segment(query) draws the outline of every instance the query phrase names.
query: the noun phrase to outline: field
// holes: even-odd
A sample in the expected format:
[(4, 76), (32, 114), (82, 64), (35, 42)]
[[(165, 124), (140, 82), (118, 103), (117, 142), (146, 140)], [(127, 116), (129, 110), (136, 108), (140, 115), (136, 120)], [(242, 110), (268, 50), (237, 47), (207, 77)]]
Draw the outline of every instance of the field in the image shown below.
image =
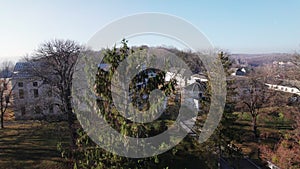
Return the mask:
[(10, 120), (5, 122), (5, 128), (0, 131), (0, 169), (33, 169), (37, 168), (50, 169), (56, 168), (57, 169), (65, 169), (67, 164), (60, 156), (60, 154), (57, 148), (57, 143), (62, 141), (66, 141), (68, 138), (65, 137), (67, 123), (63, 122), (51, 123), (36, 121), (16, 121)]
[[(5, 120), (5, 128), (0, 130), (0, 169), (39, 169), (37, 168), (50, 169), (54, 168), (61, 169), (70, 168), (65, 160), (61, 157), (60, 153), (57, 149), (57, 144), (61, 142), (64, 143), (68, 142), (67, 122), (54, 122), (50, 123), (43, 121), (36, 121), (32, 120), (28, 121), (15, 121), (11, 113), (7, 113)], [(255, 161), (257, 164), (261, 165), (258, 155), (258, 148), (260, 144), (274, 146), (279, 140), (281, 135), (290, 131), (293, 123), (290, 116), (293, 111), (292, 107), (285, 106), (287, 107), (273, 107), (262, 110), (262, 111), (258, 118), (258, 127), (260, 134), (260, 141), (258, 142), (253, 141), (253, 134), (251, 128), (251, 116), (246, 112), (236, 112), (239, 117), (234, 126), (239, 133), (239, 137), (235, 144), (242, 150), (244, 155)], [(168, 154), (160, 155), (160, 159), (170, 159), (167, 161), (160, 161), (161, 166), (168, 166), (173, 168), (184, 167), (193, 168), (194, 165), (201, 166), (202, 164), (199, 150), (202, 151), (200, 147), (191, 147), (187, 138), (176, 146), (177, 154), (176, 158), (167, 158)], [(191, 160), (185, 160), (187, 156)]]
[(291, 114), (296, 111), (291, 107), (287, 106), (283, 107), (271, 107), (263, 109), (258, 117), (258, 128), (260, 135), (260, 139), (258, 143), (253, 140), (254, 135), (252, 131), (251, 117), (248, 112), (241, 113), (243, 112), (236, 112), (239, 116), (235, 126), (233, 126), (237, 129), (236, 131), (240, 133), (240, 138), (237, 144), (243, 151), (244, 155), (248, 156), (253, 159), (258, 159), (257, 152), (258, 145), (268, 145), (272, 147), (280, 140), (281, 136), (293, 129), (293, 125), (294, 123), (292, 119)]

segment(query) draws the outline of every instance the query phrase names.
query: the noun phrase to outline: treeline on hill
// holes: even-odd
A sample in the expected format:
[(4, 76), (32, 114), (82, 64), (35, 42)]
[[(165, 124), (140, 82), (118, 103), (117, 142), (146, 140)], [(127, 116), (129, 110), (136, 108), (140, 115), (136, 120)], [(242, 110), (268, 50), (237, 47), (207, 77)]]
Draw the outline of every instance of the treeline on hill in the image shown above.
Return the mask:
[(281, 62), (286, 62), (291, 61), (294, 56), (295, 55), (284, 53), (272, 53), (268, 54), (233, 54), (229, 57), (239, 64), (247, 65), (255, 67), (257, 67), (265, 65), (273, 64), (274, 61)]

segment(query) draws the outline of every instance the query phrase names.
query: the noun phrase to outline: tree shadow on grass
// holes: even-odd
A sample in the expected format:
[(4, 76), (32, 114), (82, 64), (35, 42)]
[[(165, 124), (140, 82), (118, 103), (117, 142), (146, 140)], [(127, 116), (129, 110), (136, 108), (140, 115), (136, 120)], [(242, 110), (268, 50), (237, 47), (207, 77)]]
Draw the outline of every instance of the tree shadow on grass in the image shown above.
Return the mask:
[(4, 129), (0, 131), (0, 168), (40, 168), (65, 168), (66, 163), (60, 156), (60, 154), (56, 147), (58, 142), (67, 141), (66, 133), (60, 133), (57, 127), (64, 127), (64, 123), (55, 124), (43, 125), (42, 126), (40, 122), (32, 121), (28, 123), (28, 121), (24, 122), (21, 121), (17, 122), (12, 123)]

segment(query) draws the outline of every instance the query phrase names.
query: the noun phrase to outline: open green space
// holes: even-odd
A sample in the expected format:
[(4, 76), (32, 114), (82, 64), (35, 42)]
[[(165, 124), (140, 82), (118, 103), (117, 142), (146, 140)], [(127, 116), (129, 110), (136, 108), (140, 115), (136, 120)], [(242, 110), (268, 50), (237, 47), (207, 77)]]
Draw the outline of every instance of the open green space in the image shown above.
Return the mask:
[(36, 121), (6, 121), (4, 129), (0, 130), (0, 169), (35, 169), (39, 168), (48, 169), (63, 169), (67, 168), (67, 163), (60, 157), (60, 153), (57, 149), (57, 143), (60, 142), (67, 141), (67, 126), (65, 122), (58, 122), (52, 123)]
[(287, 107), (270, 107), (262, 109), (260, 114), (257, 119), (258, 123), (258, 128), (260, 137), (258, 142), (254, 141), (254, 135), (252, 129), (252, 125), (250, 113), (246, 112), (236, 112), (239, 117), (235, 124), (236, 132), (238, 132), (240, 137), (237, 140), (237, 146), (241, 148), (244, 154), (248, 156), (253, 159), (258, 159), (257, 149), (259, 145), (268, 145), (272, 148), (278, 142), (283, 135), (292, 130), (293, 130), (293, 126), (294, 122), (290, 114), (294, 112), (293, 107), (285, 106)]

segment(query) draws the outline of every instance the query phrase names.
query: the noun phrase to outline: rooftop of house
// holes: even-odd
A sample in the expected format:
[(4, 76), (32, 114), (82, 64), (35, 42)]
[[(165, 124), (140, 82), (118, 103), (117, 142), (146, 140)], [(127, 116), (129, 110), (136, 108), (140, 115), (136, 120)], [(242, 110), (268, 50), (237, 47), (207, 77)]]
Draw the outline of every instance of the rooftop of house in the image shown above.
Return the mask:
[(207, 82), (208, 81), (208, 77), (206, 75), (202, 74), (193, 74), (192, 76), (191, 74), (191, 79), (199, 80), (203, 82)]
[(190, 84), (184, 87), (185, 90), (196, 91), (205, 91), (206, 89), (206, 83), (202, 82), (198, 83), (200, 82), (196, 82), (191, 84)]
[(98, 63), (98, 68), (99, 68), (104, 71), (106, 71), (106, 72), (110, 69), (111, 65), (106, 63), (100, 63), (99, 65)]
[(1, 71), (0, 74), (0, 78), (11, 78), (13, 74), (13, 72), (8, 69), (5, 69)]
[(17, 62), (14, 68), (13, 73), (13, 78), (26, 78), (34, 76), (32, 74), (33, 67), (37, 66), (37, 63), (31, 62)]

